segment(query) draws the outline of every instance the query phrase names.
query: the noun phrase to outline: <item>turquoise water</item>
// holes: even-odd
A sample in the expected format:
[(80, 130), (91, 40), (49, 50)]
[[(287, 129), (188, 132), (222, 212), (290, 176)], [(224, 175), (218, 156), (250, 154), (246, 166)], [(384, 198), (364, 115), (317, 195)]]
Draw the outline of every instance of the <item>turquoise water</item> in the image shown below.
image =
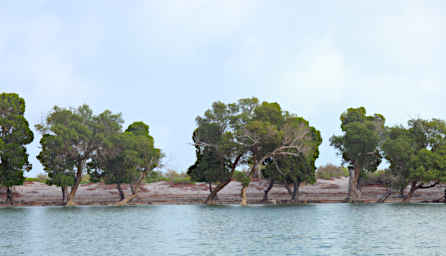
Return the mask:
[(385, 204), (363, 205), (337, 204), (315, 204), (311, 205), (277, 207), (267, 206), (252, 206), (248, 207), (230, 206), (169, 205), (126, 207), (80, 207), (72, 208), (50, 207), (11, 208), (0, 209), (0, 255), (146, 255), (446, 255), (446, 205), (422, 204)]

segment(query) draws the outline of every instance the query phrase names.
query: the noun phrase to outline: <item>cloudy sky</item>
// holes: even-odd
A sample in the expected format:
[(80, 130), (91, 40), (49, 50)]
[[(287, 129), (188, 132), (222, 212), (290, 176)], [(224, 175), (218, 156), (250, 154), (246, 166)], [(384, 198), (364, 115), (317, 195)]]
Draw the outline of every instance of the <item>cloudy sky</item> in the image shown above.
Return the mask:
[[(231, 102), (244, 97), (257, 96), (260, 100), (277, 101), (285, 109), (304, 117), (322, 132), (324, 141), (318, 165), (330, 162), (341, 163), (335, 152), (328, 144), (329, 136), (340, 132), (339, 115), (348, 107), (366, 106), (369, 114), (382, 113), (387, 119), (387, 124), (401, 124), (414, 117), (446, 119), (446, 80), (445, 76), (446, 44), (446, 7), (443, 1), (258, 1), (244, 0), (204, 1), (200, 0), (126, 1), (6, 1), (0, 3), (0, 91), (19, 93), (27, 102), (26, 116), (32, 125), (40, 122), (54, 105), (68, 107), (88, 103), (96, 113), (106, 109), (122, 113), (127, 125), (132, 122), (141, 120), (149, 124), (157, 145), (166, 153), (165, 167), (183, 171), (194, 162), (194, 150), (190, 145), (195, 116), (202, 114), (215, 100)], [(28, 177), (42, 172), (42, 167), (35, 158), (39, 150), (40, 135), (29, 147), (33, 169)]]

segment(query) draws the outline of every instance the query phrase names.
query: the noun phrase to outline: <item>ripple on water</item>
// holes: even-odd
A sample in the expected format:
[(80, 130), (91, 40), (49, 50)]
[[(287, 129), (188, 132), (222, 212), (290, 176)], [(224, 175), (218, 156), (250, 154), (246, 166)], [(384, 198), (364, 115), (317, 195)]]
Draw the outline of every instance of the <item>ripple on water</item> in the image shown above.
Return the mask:
[(0, 209), (0, 255), (135, 255), (442, 255), (446, 248), (446, 225), (441, 225), (446, 216), (446, 206), (429, 204), (387, 204), (365, 205), (335, 204), (312, 204), (308, 205), (278, 207), (264, 206), (249, 207), (227, 206), (210, 207), (191, 205), (177, 205), (126, 207), (84, 207), (66, 208), (58, 207), (8, 208)]

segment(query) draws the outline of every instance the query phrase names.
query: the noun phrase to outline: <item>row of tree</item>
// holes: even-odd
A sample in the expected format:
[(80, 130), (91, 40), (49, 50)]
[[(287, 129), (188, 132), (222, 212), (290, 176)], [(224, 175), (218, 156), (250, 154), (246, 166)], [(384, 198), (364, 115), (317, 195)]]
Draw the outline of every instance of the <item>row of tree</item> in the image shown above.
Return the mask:
[[(34, 126), (43, 135), (40, 141), (41, 151), (37, 157), (42, 164), (48, 175), (47, 184), (61, 187), (63, 200), (67, 206), (74, 205), (74, 199), (83, 175), (89, 173), (93, 181), (103, 181), (109, 184), (116, 184), (119, 191), (121, 199), (118, 205), (124, 205), (135, 197), (146, 175), (159, 165), (162, 155), (161, 151), (154, 146), (154, 139), (149, 133), (149, 126), (142, 122), (134, 122), (123, 132), (121, 114), (114, 114), (107, 110), (97, 115), (85, 104), (75, 109), (54, 107), (43, 122)], [(24, 116), (25, 106), (24, 100), (14, 93), (1, 93), (0, 100), (0, 184), (7, 188), (7, 201), (12, 204), (11, 186), (20, 185), (24, 182), (24, 171), (29, 171), (31, 168), (25, 146), (33, 141), (33, 134)], [(126, 196), (120, 188), (123, 183), (130, 183), (131, 194)]]
[[(265, 192), (264, 200), (268, 200), (268, 193), (275, 184), (282, 184), (287, 188), (292, 200), (298, 200), (300, 184), (315, 182), (315, 162), (319, 155), (319, 147), (322, 141), (320, 133), (303, 118), (284, 110), (277, 103), (261, 102), (256, 98), (245, 98), (232, 103), (215, 102), (203, 115), (196, 118), (197, 127), (193, 133), (192, 138), (196, 153), (196, 161), (186, 172), (193, 180), (208, 183), (210, 192), (205, 203), (214, 204), (218, 193), (234, 179), (242, 183), (241, 195), (243, 204), (247, 204), (246, 191), (252, 179), (256, 177), (269, 180), (269, 185)], [(73, 205), (75, 196), (83, 175), (88, 173), (93, 181), (102, 181), (108, 184), (116, 184), (120, 197), (119, 205), (126, 204), (135, 197), (145, 177), (161, 164), (162, 152), (154, 146), (154, 140), (149, 133), (149, 126), (142, 122), (134, 122), (123, 132), (122, 117), (107, 110), (97, 115), (85, 104), (77, 108), (66, 108), (54, 107), (43, 122), (35, 126), (41, 134), (41, 151), (37, 157), (48, 174), (47, 184), (60, 186), (65, 205)], [(387, 197), (393, 189), (398, 189), (402, 195), (409, 186), (409, 192), (403, 197), (409, 201), (416, 190), (433, 187), (446, 180), (446, 122), (438, 119), (429, 120), (415, 119), (409, 121), (407, 126), (385, 127), (385, 117), (379, 114), (368, 116), (364, 107), (347, 109), (341, 116), (342, 135), (331, 137), (330, 142), (339, 152), (349, 171), (349, 191), (347, 201), (361, 201), (360, 179), (370, 172), (374, 172), (384, 158), (390, 163), (389, 174), (393, 177)], [(6, 187), (7, 201), (12, 202), (11, 186), (24, 184), (24, 171), (31, 170), (25, 146), (33, 141), (33, 134), (24, 116), (25, 101), (15, 93), (1, 93), (0, 98), (0, 185)], [(126, 196), (120, 184), (130, 184), (131, 194)], [(237, 172), (236, 169), (246, 169), (246, 172)]]

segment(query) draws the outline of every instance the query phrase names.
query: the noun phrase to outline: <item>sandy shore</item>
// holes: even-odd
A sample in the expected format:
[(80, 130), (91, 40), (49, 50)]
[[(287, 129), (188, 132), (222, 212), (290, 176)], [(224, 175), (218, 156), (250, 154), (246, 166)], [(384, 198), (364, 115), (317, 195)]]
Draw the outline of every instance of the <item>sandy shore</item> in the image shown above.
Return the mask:
[[(185, 185), (176, 185), (166, 182), (158, 182), (144, 185), (136, 198), (131, 202), (137, 204), (195, 204), (202, 203), (209, 193), (207, 184), (200, 183)], [(319, 180), (314, 184), (301, 186), (299, 199), (304, 202), (323, 203), (330, 203), (343, 202), (347, 195), (348, 178), (339, 178), (331, 180)], [(18, 186), (14, 187), (14, 200), (16, 205), (27, 206), (31, 206), (62, 205), (61, 192), (60, 188), (36, 182), (27, 182), (22, 186)], [(103, 205), (112, 204), (119, 201), (119, 195), (115, 185), (106, 185), (98, 183), (87, 184), (81, 185), (76, 195), (75, 202), (80, 205)], [(217, 204), (238, 204), (240, 201), (240, 183), (236, 182), (232, 182), (219, 193)], [(430, 189), (420, 190), (416, 192), (411, 202), (429, 202), (442, 198), (444, 191), (444, 186), (438, 186)], [(265, 189), (268, 185), (266, 181), (257, 181), (251, 183), (247, 191), (248, 201), (250, 204), (261, 203)], [(362, 188), (364, 202), (374, 202), (386, 192), (386, 188), (381, 186), (367, 186)], [(269, 194), (269, 199), (286, 203), (290, 198), (285, 188), (279, 185), (275, 185)], [(396, 192), (385, 202), (400, 202), (401, 199)], [(5, 198), (5, 191), (3, 188), (0, 192), (0, 200), (3, 202)], [(130, 193), (128, 186), (123, 186), (125, 193)]]

